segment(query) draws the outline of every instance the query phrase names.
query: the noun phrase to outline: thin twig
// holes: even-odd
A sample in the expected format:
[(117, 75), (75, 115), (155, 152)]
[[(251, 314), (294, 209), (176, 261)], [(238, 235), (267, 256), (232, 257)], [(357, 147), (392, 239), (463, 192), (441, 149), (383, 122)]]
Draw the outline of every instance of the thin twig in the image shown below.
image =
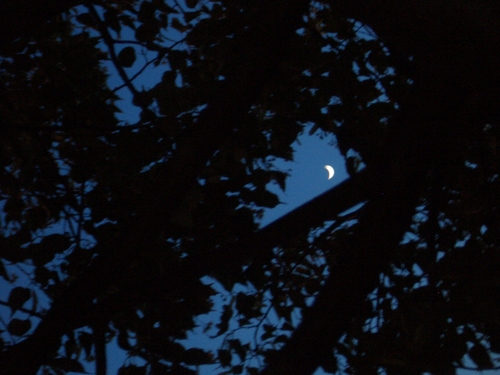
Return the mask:
[(107, 46), (109, 50), (110, 57), (119, 75), (124, 82), (126, 86), (134, 96), (134, 97), (138, 97), (140, 94), (138, 90), (134, 86), (121, 65), (118, 61), (118, 58), (115, 51), (113, 39), (109, 33), (107, 27), (101, 19), (93, 5), (90, 1), (86, 1), (85, 3), (88, 10), (91, 15), (97, 23), (97, 27), (103, 38), (104, 42)]

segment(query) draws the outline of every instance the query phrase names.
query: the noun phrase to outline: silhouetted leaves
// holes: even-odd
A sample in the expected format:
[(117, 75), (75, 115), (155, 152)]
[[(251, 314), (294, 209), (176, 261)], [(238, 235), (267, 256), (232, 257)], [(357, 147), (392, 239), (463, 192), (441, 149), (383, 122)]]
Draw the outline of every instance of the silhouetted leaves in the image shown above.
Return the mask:
[(198, 0), (186, 0), (186, 5), (191, 8), (195, 8), (197, 6), (198, 2)]
[(235, 308), (237, 309), (238, 313), (242, 315), (245, 319), (249, 319), (260, 315), (260, 302), (258, 296), (252, 294), (248, 294), (240, 292), (236, 295), (236, 299)]
[(29, 289), (21, 287), (16, 287), (11, 290), (7, 302), (9, 306), (11, 309), (11, 313), (13, 314), (18, 310), (23, 307), (24, 304), (29, 300), (31, 296), (31, 292)]
[(198, 348), (189, 348), (183, 356), (183, 362), (188, 365), (200, 366), (200, 365), (212, 363), (212, 359), (210, 353)]
[(469, 356), (474, 362), (478, 367), (480, 369), (486, 369), (491, 367), (492, 363), (489, 355), (485, 347), (481, 344), (474, 344), (469, 350), (468, 355), (469, 353)]
[(129, 46), (124, 48), (119, 52), (118, 56), (118, 60), (121, 65), (128, 68), (132, 66), (136, 60), (136, 55), (135, 50), (134, 48)]
[(80, 363), (80, 362), (74, 359), (68, 358), (63, 358), (57, 358), (52, 360), (49, 365), (64, 371), (65, 373), (68, 372), (75, 372), (82, 373), (85, 371), (83, 367)]
[(41, 242), (32, 246), (33, 252), (33, 263), (37, 266), (42, 266), (52, 261), (55, 255), (61, 253), (69, 248), (71, 244), (71, 239), (64, 235), (58, 234), (53, 234), (47, 236), (43, 238)]
[(104, 18), (106, 25), (119, 34), (121, 30), (121, 25), (120, 21), (119, 14), (114, 8), (108, 8), (104, 13)]
[(230, 339), (229, 338), (228, 343), (231, 349), (237, 354), (241, 362), (245, 361), (247, 352), (248, 348), (249, 349), (248, 345), (243, 346), (240, 340), (238, 339)]
[(7, 271), (3, 263), (3, 262), (0, 261), (0, 277), (7, 281), (10, 281), (9, 277), (7, 273)]
[(216, 326), (219, 330), (217, 334), (217, 336), (219, 336), (226, 332), (228, 332), (227, 331), (229, 327), (229, 322), (232, 317), (233, 313), (233, 309), (232, 304), (224, 305), (223, 307), (223, 311), (221, 315), (220, 321)]
[(76, 18), (78, 22), (79, 22), (86, 26), (95, 27), (95, 23), (90, 13), (79, 13)]
[[(265, 24), (282, 25), (281, 14), (259, 13), (261, 6), (242, 1), (198, 2), (112, 0), (93, 4), (103, 24), (80, 6), (28, 30), (30, 38), (15, 38), (0, 58), (0, 115), (3, 132), (0, 148), (0, 198), (3, 210), (0, 249), (0, 276), (8, 282), (4, 303), (12, 314), (3, 328), (16, 338), (4, 347), (10, 336), (3, 333), (0, 343), (5, 353), (37, 323), (29, 314), (45, 319), (46, 309), (87, 301), (75, 316), (58, 316), (66, 358), (47, 358), (55, 373), (84, 371), (76, 356), (81, 352), (92, 361), (95, 337), (85, 328), (99, 318), (109, 324), (106, 331), (131, 358), (140, 357), (147, 365), (126, 364), (119, 369), (121, 375), (156, 373), (195, 374), (194, 367), (212, 364), (225, 367), (226, 374), (258, 373), (254, 360), (266, 362), (287, 342), (296, 329), (297, 318), (322, 289), (330, 269), (350, 256), (342, 253), (357, 233), (356, 224), (367, 212), (329, 217), (333, 222), (326, 231), (308, 233), (313, 217), (297, 218), (304, 229), (275, 244), (272, 229), (263, 243), (254, 244), (257, 221), (264, 209), (279, 205), (279, 196), (266, 190), (271, 182), (285, 190), (287, 174), (272, 165), (276, 159), (293, 160), (293, 145), (300, 133), (331, 138), (346, 159), (347, 174), (357, 180), (360, 167), (377, 165), (387, 176), (388, 189), (405, 176), (407, 148), (413, 147), (423, 152), (410, 165), (430, 164), (421, 183), (419, 204), (411, 227), (380, 275), (380, 281), (350, 321), (331, 356), (317, 363), (330, 372), (338, 371), (338, 363), (348, 363), (350, 373), (412, 373), (452, 374), (467, 353), (480, 370), (492, 367), (490, 352), (500, 353), (499, 306), (499, 202), (500, 131), (492, 86), (498, 81), (488, 69), (477, 72), (488, 57), (467, 65), (468, 55), (458, 55), (493, 22), (481, 21), (481, 32), (472, 31), (451, 48), (441, 29), (421, 30), (413, 21), (397, 29), (405, 46), (387, 42), (393, 34), (377, 36), (341, 12), (343, 0), (333, 5), (315, 1), (290, 41), (272, 73), (257, 70), (273, 57), (266, 47), (271, 34), (251, 39)], [(222, 346), (206, 349), (181, 345), (201, 321), (208, 336), (221, 336)], [(272, 77), (247, 98), (247, 88), (230, 84), (246, 77)], [(416, 51), (407, 50), (421, 35), (439, 37)], [(448, 120), (452, 135), (443, 144), (433, 138)], [(216, 295), (222, 285), (230, 301), (220, 306)], [(444, 61), (428, 66), (419, 54)], [(124, 66), (127, 77), (106, 74)], [(221, 134), (216, 129), (227, 119), (231, 125)], [(112, 31), (110, 39), (101, 35), (102, 26)], [(405, 202), (394, 202), (381, 217)], [(436, 84), (424, 80), (437, 78), (451, 74)], [(210, 155), (199, 158), (211, 141)], [(374, 252), (380, 244), (373, 238), (369, 240)], [(395, 137), (400, 148), (387, 149)], [(107, 267), (95, 272), (96, 266), (111, 260)], [(489, 43), (473, 43), (478, 52)], [(187, 163), (172, 164), (180, 154)], [(425, 17), (425, 27), (432, 27), (432, 17)], [(47, 357), (64, 352), (53, 347)], [(90, 288), (75, 288), (84, 279)], [(420, 96), (413, 109), (414, 88)], [(349, 200), (355, 189), (339, 199)], [(114, 49), (118, 61), (108, 59)], [(378, 191), (367, 199), (381, 199)], [(398, 137), (413, 128), (407, 138)], [(419, 31), (407, 36), (413, 26)], [(199, 282), (210, 278), (210, 286)]]
[(80, 332), (78, 336), (78, 341), (80, 345), (84, 350), (87, 357), (91, 357), (90, 356), (92, 352), (93, 339), (92, 334), (85, 332)]
[(8, 331), (13, 335), (18, 336), (22, 336), (27, 333), (30, 329), (31, 327), (31, 323), (29, 319), (20, 319), (14, 318), (12, 319), (11, 319), (7, 327)]
[(229, 350), (221, 349), (220, 348), (217, 352), (218, 356), (218, 359), (222, 366), (227, 367), (231, 365), (232, 356)]
[(126, 365), (128, 366), (122, 366), (118, 371), (118, 375), (145, 375), (147, 370), (146, 366), (145, 366)]

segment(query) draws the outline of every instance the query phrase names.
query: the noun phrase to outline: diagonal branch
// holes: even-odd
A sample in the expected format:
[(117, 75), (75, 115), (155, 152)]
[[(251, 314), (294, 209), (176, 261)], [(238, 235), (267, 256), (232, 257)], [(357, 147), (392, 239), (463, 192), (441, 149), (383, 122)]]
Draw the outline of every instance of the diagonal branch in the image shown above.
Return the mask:
[(348, 246), (340, 251), (337, 262), (330, 270), (330, 275), (312, 307), (303, 312), (303, 320), (283, 349), (276, 356), (272, 357), (268, 365), (260, 374), (266, 375), (300, 375), (311, 374), (328, 358), (333, 356), (333, 347), (342, 335), (349, 329), (349, 325), (363, 308), (367, 296), (377, 285), (380, 273), (388, 266), (392, 251), (402, 238), (404, 233), (409, 227), (419, 196), (419, 190), (424, 171), (422, 170), (411, 176), (386, 176), (387, 182), (384, 194), (372, 199), (364, 206), (354, 233)]

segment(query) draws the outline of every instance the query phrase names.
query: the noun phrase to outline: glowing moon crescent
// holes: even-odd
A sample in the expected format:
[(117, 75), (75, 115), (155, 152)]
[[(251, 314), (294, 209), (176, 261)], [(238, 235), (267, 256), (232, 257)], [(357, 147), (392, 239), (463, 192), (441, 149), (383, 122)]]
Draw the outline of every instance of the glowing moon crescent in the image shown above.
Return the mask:
[(334, 171), (333, 167), (329, 165), (325, 165), (324, 167), (328, 172), (328, 180), (331, 179), (334, 175)]

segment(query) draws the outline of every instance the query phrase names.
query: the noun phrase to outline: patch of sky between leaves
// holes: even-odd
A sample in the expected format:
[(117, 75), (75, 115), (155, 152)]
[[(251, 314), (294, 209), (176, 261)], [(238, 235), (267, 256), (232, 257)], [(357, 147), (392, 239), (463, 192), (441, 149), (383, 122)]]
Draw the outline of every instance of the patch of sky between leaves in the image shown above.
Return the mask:
[[(288, 172), (290, 176), (286, 179), (286, 187), (284, 191), (275, 183), (271, 183), (267, 186), (268, 190), (276, 194), (279, 198), (281, 203), (273, 209), (266, 209), (260, 225), (264, 226), (275, 220), (310, 200), (330, 189), (348, 178), (346, 169), (344, 159), (335, 145), (333, 135), (322, 137), (308, 134), (307, 128), (304, 132), (293, 144), (294, 152), (294, 161), (275, 160), (274, 164), (277, 169)], [(328, 180), (328, 173), (323, 166), (330, 165), (334, 168), (335, 173), (332, 179)]]

